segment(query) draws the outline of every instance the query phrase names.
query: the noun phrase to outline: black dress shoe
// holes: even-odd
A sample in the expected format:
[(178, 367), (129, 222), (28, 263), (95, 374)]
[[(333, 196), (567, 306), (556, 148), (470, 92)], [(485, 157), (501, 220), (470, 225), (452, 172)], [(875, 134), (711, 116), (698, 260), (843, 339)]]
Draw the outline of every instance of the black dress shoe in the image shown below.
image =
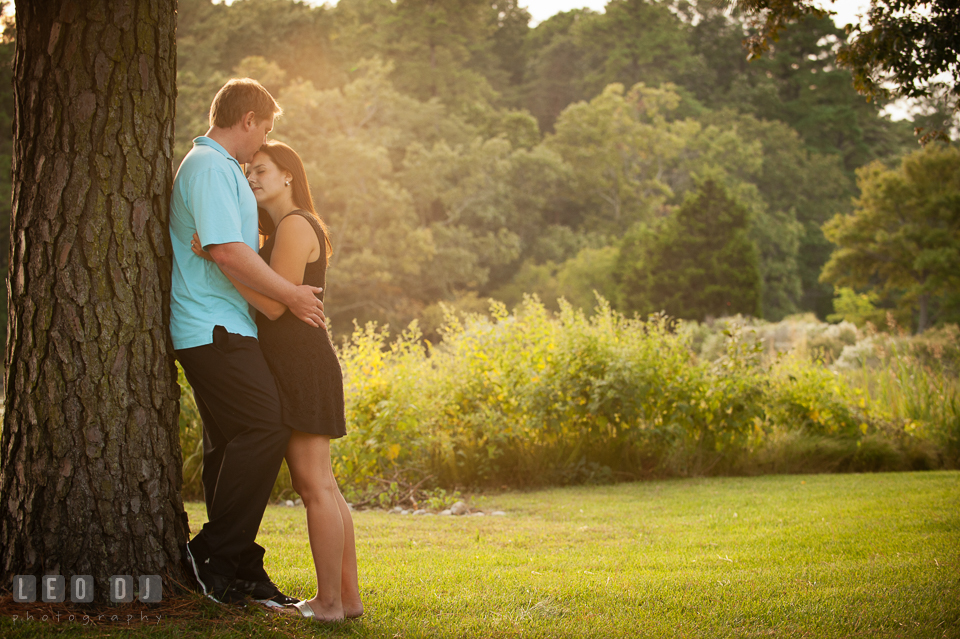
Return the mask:
[(233, 585), (234, 579), (216, 573), (209, 568), (209, 557), (200, 562), (195, 558), (188, 543), (186, 549), (188, 563), (192, 568), (201, 592), (210, 599), (218, 603), (236, 605), (242, 607), (247, 606), (247, 597)]
[(248, 595), (256, 601), (269, 607), (281, 607), (299, 602), (299, 599), (283, 594), (275, 584), (270, 580), (249, 581), (237, 579), (233, 584), (234, 588)]

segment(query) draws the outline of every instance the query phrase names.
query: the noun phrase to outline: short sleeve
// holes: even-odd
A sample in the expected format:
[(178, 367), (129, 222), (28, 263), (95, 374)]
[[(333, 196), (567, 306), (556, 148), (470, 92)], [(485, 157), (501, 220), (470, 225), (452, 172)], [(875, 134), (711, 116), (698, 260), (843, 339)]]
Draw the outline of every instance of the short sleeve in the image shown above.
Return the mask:
[(187, 205), (194, 215), (198, 234), (203, 248), (210, 245), (244, 241), (242, 230), (239, 201), (234, 180), (218, 169), (209, 169), (199, 173), (191, 180)]

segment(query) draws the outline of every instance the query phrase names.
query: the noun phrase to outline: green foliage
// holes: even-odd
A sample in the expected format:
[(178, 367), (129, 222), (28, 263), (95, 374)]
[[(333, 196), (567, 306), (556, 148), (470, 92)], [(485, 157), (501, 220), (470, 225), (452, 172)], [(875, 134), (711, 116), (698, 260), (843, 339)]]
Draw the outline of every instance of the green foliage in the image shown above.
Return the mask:
[(684, 77), (695, 61), (690, 50), (689, 26), (676, 18), (669, 4), (644, 0), (612, 0), (605, 5), (603, 16), (589, 16), (577, 25), (576, 36), (588, 70), (581, 84), (588, 95), (595, 95), (614, 82), (630, 86), (642, 82), (655, 87)]
[(540, 146), (534, 149), (514, 148), (505, 136), (486, 140), (477, 137), (468, 145), (452, 148), (442, 142), (429, 149), (413, 144), (408, 150), (400, 180), (412, 196), (421, 220), (426, 220), (442, 248), (435, 257), (430, 279), (434, 286), (440, 285), (454, 273), (464, 273), (460, 279), (432, 292), (437, 297), (450, 299), (455, 287), (468, 287), (486, 292), (512, 277), (518, 263), (533, 244), (543, 224), (541, 213), (547, 206), (550, 196), (570, 173), (556, 154)]
[[(716, 463), (718, 452), (733, 450), (752, 428), (753, 404), (746, 397), (750, 391), (738, 378), (721, 386), (702, 379), (711, 371), (693, 364), (683, 342), (669, 333), (662, 319), (646, 325), (619, 317), (604, 304), (591, 320), (565, 303), (557, 320), (551, 320), (541, 304), (530, 300), (512, 317), (494, 308), (494, 321), (475, 319), (464, 325), (452, 317), (441, 344), (422, 356), (418, 374), (419, 394), (432, 400), (418, 418), (418, 432), (433, 434), (425, 451), (409, 450), (399, 442), (398, 464), (407, 456), (429, 457), (430, 472), (446, 485), (506, 484), (521, 485), (546, 481), (568, 482), (601, 478), (611, 471), (642, 473), (644, 462), (668, 464), (666, 459), (650, 460), (652, 451), (674, 447), (692, 450), (696, 464)], [(405, 341), (400, 351), (408, 355), (417, 351)], [(700, 389), (694, 398), (683, 396), (692, 387)], [(365, 434), (367, 428), (361, 420), (356, 426)], [(666, 391), (658, 380), (667, 380)], [(731, 396), (745, 396), (730, 403)], [(372, 405), (363, 395), (363, 405)]]
[[(689, 331), (673, 331), (667, 319), (656, 316), (645, 322), (623, 318), (602, 301), (591, 318), (562, 302), (555, 318), (537, 300), (529, 300), (512, 315), (494, 304), (491, 317), (449, 315), (441, 344), (425, 349), (413, 329), (385, 348), (386, 334), (367, 326), (341, 353), (349, 384), (348, 400), (352, 433), (338, 449), (338, 474), (348, 485), (365, 486), (372, 478), (404, 471), (438, 486), (509, 486), (606, 481), (616, 477), (733, 472), (758, 467), (790, 432), (796, 441), (836, 442), (833, 469), (862, 470), (952, 464), (955, 416), (949, 412), (936, 413), (914, 390), (904, 390), (921, 409), (914, 409), (910, 422), (892, 418), (885, 408), (885, 398), (804, 355), (804, 347), (779, 357), (768, 356), (768, 337), (746, 326), (730, 323), (722, 336), (720, 355), (710, 361), (695, 356)], [(960, 401), (956, 378), (931, 370), (929, 378), (948, 406)], [(823, 337), (837, 328), (815, 323), (808, 329)], [(851, 327), (835, 337), (846, 345), (856, 340)], [(887, 365), (907, 372), (912, 364), (901, 358)]]
[(643, 314), (662, 310), (674, 317), (701, 320), (708, 316), (718, 316), (736, 313), (760, 315), (761, 281), (756, 247), (747, 234), (749, 220), (747, 211), (720, 186), (712, 180), (706, 180), (661, 227), (656, 235), (642, 229), (625, 240), (618, 269), (623, 308)]
[(427, 307), (422, 313), (418, 323), (423, 333), (424, 338), (433, 343), (439, 342), (442, 338), (440, 332), (447, 322), (448, 315), (453, 314), (463, 320), (468, 316), (488, 314), (490, 306), (491, 298), (481, 298), (475, 292), (469, 291), (457, 296), (454, 300), (445, 302), (437, 302)]
[[(917, 98), (927, 96), (940, 87), (951, 92), (954, 105), (960, 93), (960, 67), (957, 62), (958, 36), (960, 32), (960, 10), (955, 3), (948, 0), (873, 0), (859, 22), (846, 27), (847, 36), (835, 52), (836, 62), (852, 70), (854, 87), (869, 99), (882, 99), (893, 95)], [(771, 48), (771, 42), (779, 40), (785, 30), (789, 36), (795, 29), (785, 29), (788, 25), (826, 19), (827, 11), (807, 0), (739, 0), (738, 7), (753, 14), (760, 28), (748, 41), (752, 57), (758, 57)], [(924, 136), (925, 140), (947, 137), (944, 130), (935, 130)]]
[(859, 293), (848, 287), (841, 287), (836, 289), (836, 297), (834, 302), (835, 314), (828, 315), (827, 320), (833, 322), (848, 321), (862, 328), (869, 322), (876, 326), (881, 325), (885, 315), (884, 311), (876, 308), (875, 304), (879, 298), (875, 292)]
[(557, 264), (551, 261), (538, 264), (531, 260), (527, 260), (520, 267), (514, 276), (511, 282), (491, 292), (492, 298), (499, 301), (509, 308), (520, 306), (527, 296), (535, 296), (539, 299), (546, 300), (545, 305), (552, 310), (558, 310), (557, 302), (561, 295), (556, 277), (558, 268)]
[[(380, 507), (450, 503), (464, 487), (520, 487), (553, 484), (596, 483), (648, 477), (743, 473), (865, 471), (960, 467), (960, 331), (954, 325), (916, 338), (860, 332), (852, 324), (828, 325), (804, 315), (774, 324), (731, 317), (708, 324), (677, 322), (657, 314), (644, 321), (623, 317), (601, 298), (591, 316), (562, 301), (556, 315), (530, 297), (512, 314), (495, 302), (486, 314), (465, 313), (477, 300), (464, 300), (461, 309), (448, 308), (440, 344), (425, 343), (415, 323), (397, 337), (371, 324), (357, 330), (339, 352), (344, 372), (348, 436), (333, 444), (335, 470), (345, 495), (357, 505)], [(185, 494), (199, 498), (200, 422), (186, 386), (181, 402), (181, 439), (185, 457)], [(288, 475), (281, 473), (273, 497), (292, 498)]]
[(342, 71), (338, 68), (341, 62), (333, 51), (331, 42), (333, 23), (330, 9), (292, 0), (238, 0), (228, 5), (207, 0), (178, 0), (177, 64), (181, 71), (188, 70), (203, 80), (215, 72), (228, 73), (248, 57), (262, 57), (277, 64), (292, 78), (299, 78), (325, 87), (342, 81)]
[(182, 458), (183, 486), (181, 493), (185, 500), (198, 500), (203, 499), (203, 490), (201, 478), (203, 451), (203, 442), (201, 421), (195, 398), (182, 369), (177, 363), (178, 381), (181, 390), (179, 420), (179, 434)]
[(496, 95), (491, 85), (491, 79), (504, 73), (500, 67), (501, 59), (494, 52), (494, 35), (500, 31), (499, 12), (493, 3), (482, 0), (401, 0), (395, 3), (350, 2), (334, 10), (334, 20), (347, 22), (347, 28), (337, 33), (347, 36), (346, 49), (355, 56), (352, 61), (378, 56), (393, 63), (392, 82), (403, 92), (420, 100), (440, 99), (444, 104), (458, 111), (475, 103), (493, 101)]
[(797, 354), (784, 358), (777, 367), (778, 378), (774, 385), (775, 395), (771, 404), (772, 409), (770, 417), (777, 424), (790, 424), (790, 430), (813, 436), (834, 436), (844, 439), (856, 439), (860, 433), (866, 434), (869, 428), (865, 415), (855, 407), (860, 397), (838, 379), (838, 374), (823, 367), (811, 366), (808, 360)]
[(923, 332), (932, 322), (939, 302), (960, 289), (960, 148), (941, 144), (932, 144), (905, 157), (897, 169), (888, 169), (879, 163), (874, 163), (858, 171), (858, 183), (862, 192), (854, 212), (846, 215), (837, 215), (824, 226), (824, 235), (838, 246), (823, 269), (822, 280), (841, 286), (876, 289), (878, 294), (893, 299), (902, 310), (916, 311), (916, 332)]
[[(760, 250), (759, 264), (763, 285), (762, 310), (765, 315), (779, 318), (796, 311), (801, 295), (801, 278), (798, 254), (805, 237), (803, 223), (797, 219), (797, 209), (807, 213), (806, 197), (816, 191), (818, 204), (823, 207), (825, 196), (847, 195), (830, 187), (839, 181), (828, 172), (811, 170), (809, 154), (800, 147), (796, 134), (784, 126), (760, 122), (749, 116), (740, 116), (727, 112), (698, 120), (675, 118), (682, 98), (670, 84), (656, 91), (639, 84), (624, 96), (622, 87), (612, 84), (599, 98), (571, 106), (557, 119), (556, 134), (548, 137), (544, 144), (557, 151), (572, 169), (575, 180), (568, 185), (568, 198), (584, 216), (571, 222), (582, 228), (618, 237), (636, 222), (646, 222), (648, 230), (660, 232), (653, 221), (664, 214), (668, 203), (682, 201), (698, 181), (711, 177), (725, 185), (751, 212), (750, 235)], [(824, 215), (819, 209), (812, 225), (820, 242), (825, 243), (818, 229)], [(815, 281), (822, 261), (815, 261)]]
[(599, 248), (584, 248), (571, 258), (559, 266), (557, 274), (557, 287), (559, 295), (563, 297), (575, 308), (590, 309), (596, 303), (598, 295), (605, 299), (614, 299), (616, 295), (615, 272), (619, 249), (612, 245)]
[(526, 8), (519, 6), (518, 0), (492, 0), (491, 5), (494, 10), (490, 18), (496, 25), (491, 52), (496, 59), (499, 73), (491, 82), (495, 90), (501, 93), (506, 104), (511, 104), (519, 102), (518, 94), (527, 64), (527, 59), (524, 44), (530, 30), (529, 23), (531, 16)]
[(854, 91), (851, 73), (834, 65), (833, 51), (844, 38), (843, 32), (828, 18), (807, 17), (783, 35), (770, 56), (754, 60), (750, 66), (755, 68), (743, 90), (748, 93), (747, 100), (753, 104), (753, 113), (763, 119), (778, 119), (795, 128), (812, 151), (838, 154), (846, 170), (850, 172), (874, 159), (899, 150), (902, 143), (893, 129), (877, 117), (880, 105), (868, 102)]
[(593, 14), (587, 8), (558, 13), (542, 22), (529, 32), (524, 43), (524, 51), (529, 71), (524, 75), (521, 89), (522, 103), (537, 119), (542, 131), (553, 131), (555, 121), (562, 111), (569, 105), (591, 97), (582, 85), (588, 67), (577, 34), (580, 24), (593, 18)]
[(627, 94), (621, 84), (611, 84), (597, 97), (587, 103), (578, 103), (567, 108), (557, 121), (555, 134), (547, 139), (546, 145), (560, 155), (571, 167), (575, 181), (571, 196), (585, 214), (582, 224), (610, 234), (620, 233), (638, 221), (650, 220), (672, 192), (660, 176), (664, 163), (673, 163), (683, 148), (683, 140), (696, 125), (690, 122), (668, 123), (665, 118), (666, 113), (676, 108), (680, 97), (669, 87), (654, 90), (638, 83)]
[[(578, 306), (591, 307), (593, 287), (615, 300), (599, 266), (584, 280), (585, 257), (571, 263), (581, 250), (615, 246), (633, 225), (643, 221), (651, 230), (704, 179), (715, 178), (751, 213), (750, 236), (759, 251), (763, 317), (778, 319), (798, 311), (831, 312), (832, 288), (817, 281), (831, 248), (819, 228), (832, 214), (849, 212), (853, 169), (874, 158), (890, 158), (899, 153), (910, 127), (890, 125), (852, 91), (849, 75), (830, 64), (839, 32), (824, 21), (805, 21), (779, 41), (771, 59), (746, 64), (741, 44), (750, 20), (702, 1), (678, 4), (651, 0), (615, 0), (601, 14), (582, 9), (558, 14), (532, 28), (519, 0), (402, 0), (343, 0), (330, 7), (290, 0), (181, 0), (178, 6), (178, 97), (174, 161), (189, 151), (192, 139), (206, 130), (209, 101), (224, 80), (237, 74), (258, 78), (278, 97), (286, 112), (276, 123), (275, 137), (293, 144), (304, 158), (322, 215), (331, 226), (334, 248), (327, 305), (338, 328), (373, 320), (399, 327), (469, 293), (513, 303), (536, 291), (547, 301), (564, 294)], [(936, 302), (943, 317), (960, 317), (960, 294)], [(12, 92), (0, 90), (0, 119), (12, 113)], [(0, 147), (0, 171), (10, 156)]]
[[(958, 344), (957, 329), (954, 325), (950, 331), (948, 359), (944, 361), (943, 340), (906, 344), (894, 339), (875, 339), (868, 343), (876, 356), (871, 367), (871, 360), (867, 359), (847, 373), (848, 378), (858, 391), (871, 399), (881, 420), (881, 427), (894, 437), (918, 448), (921, 444), (934, 445), (943, 463), (949, 467), (960, 466), (960, 394), (957, 390), (956, 368), (944, 375), (944, 368), (955, 366)], [(929, 462), (919, 450), (914, 467), (925, 468)], [(881, 367), (876, 364), (885, 360), (888, 364)]]
[(401, 467), (423, 475), (429, 474), (425, 461), (411, 453), (422, 449), (423, 443), (432, 436), (425, 426), (424, 413), (431, 409), (432, 399), (421, 392), (424, 380), (418, 378), (424, 357), (419, 330), (415, 323), (388, 346), (388, 333), (369, 324), (361, 330), (355, 331), (349, 343), (340, 348), (340, 356), (344, 373), (345, 394), (352, 398), (362, 398), (360, 402), (350, 401), (346, 415), (356, 435), (353, 441), (356, 445), (348, 447), (338, 446), (335, 467), (338, 477), (363, 489), (378, 476), (388, 476)]
[[(835, 214), (849, 212), (854, 183), (845, 174), (841, 160), (836, 154), (823, 154), (810, 151), (798, 133), (781, 121), (760, 119), (725, 109), (703, 117), (701, 121), (722, 128), (731, 128), (746, 142), (761, 145), (755, 152), (761, 163), (754, 173), (741, 174), (741, 179), (755, 185), (765, 208), (754, 207), (753, 236), (761, 253), (761, 269), (764, 273), (763, 317), (778, 320), (801, 309), (814, 312), (823, 319), (832, 311), (833, 287), (819, 282), (820, 273), (833, 247), (823, 236), (820, 226)], [(739, 167), (749, 166), (747, 162), (737, 162)]]
[(960, 375), (960, 327), (956, 324), (948, 324), (941, 327), (931, 329), (909, 340), (905, 346), (911, 355), (916, 358), (920, 364), (929, 368), (938, 373), (945, 373), (955, 377)]
[[(960, 10), (955, 3), (943, 0), (922, 3), (915, 0), (886, 0), (873, 2), (867, 16), (870, 25), (859, 25), (853, 29), (855, 36), (838, 54), (837, 58), (840, 63), (853, 69), (856, 88), (865, 95), (880, 97), (890, 94), (880, 78), (894, 81), (897, 94), (913, 97), (925, 95), (929, 90), (929, 85), (941, 83), (951, 88), (955, 97), (960, 96), (960, 67), (957, 62), (957, 50), (960, 43)], [(952, 77), (944, 83), (938, 78), (945, 73)]]

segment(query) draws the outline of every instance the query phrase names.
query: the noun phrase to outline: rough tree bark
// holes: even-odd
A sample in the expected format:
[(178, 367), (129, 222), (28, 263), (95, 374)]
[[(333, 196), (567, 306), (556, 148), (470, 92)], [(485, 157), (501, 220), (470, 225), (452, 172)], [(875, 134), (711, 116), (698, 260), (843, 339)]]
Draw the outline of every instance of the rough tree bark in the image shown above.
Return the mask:
[(0, 492), (0, 576), (8, 588), (13, 574), (94, 575), (100, 601), (110, 575), (160, 574), (182, 579), (180, 554), (187, 537), (181, 497), (181, 454), (178, 436), (178, 389), (168, 332), (171, 253), (167, 232), (176, 90), (176, 0), (37, 0), (17, 3), (12, 232), (8, 289), (10, 298)]

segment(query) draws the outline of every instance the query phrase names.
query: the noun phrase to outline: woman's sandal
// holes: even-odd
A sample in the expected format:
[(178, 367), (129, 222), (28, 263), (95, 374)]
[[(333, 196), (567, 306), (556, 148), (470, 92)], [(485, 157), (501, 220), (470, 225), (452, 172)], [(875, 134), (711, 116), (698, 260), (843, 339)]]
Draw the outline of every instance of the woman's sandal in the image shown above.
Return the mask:
[(316, 620), (316, 616), (314, 612), (306, 600), (304, 600), (291, 604), (290, 605), (296, 609), (300, 614), (303, 618)]

